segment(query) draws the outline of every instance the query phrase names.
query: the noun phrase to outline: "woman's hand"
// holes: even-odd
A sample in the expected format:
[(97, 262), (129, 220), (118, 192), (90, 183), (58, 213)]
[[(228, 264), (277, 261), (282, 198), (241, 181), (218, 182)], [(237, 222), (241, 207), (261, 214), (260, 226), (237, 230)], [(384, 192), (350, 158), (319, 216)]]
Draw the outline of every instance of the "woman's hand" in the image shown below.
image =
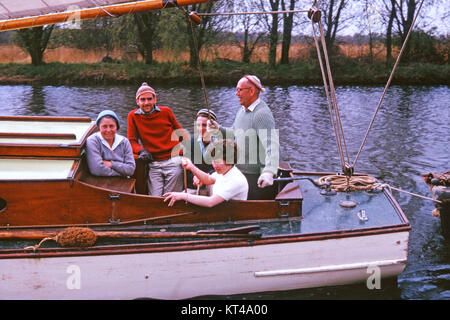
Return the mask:
[(112, 168), (112, 162), (111, 161), (103, 160), (103, 164), (108, 167), (111, 168)]
[(162, 196), (164, 197), (164, 202), (166, 202), (169, 200), (170, 200), (168, 205), (169, 207), (174, 205), (175, 202), (179, 200), (186, 200), (187, 202), (188, 195), (187, 193), (179, 192), (168, 192), (170, 193), (166, 193)]
[(193, 178), (193, 185), (197, 187), (200, 186), (200, 187), (204, 184), (197, 178), (199, 177), (195, 176)]

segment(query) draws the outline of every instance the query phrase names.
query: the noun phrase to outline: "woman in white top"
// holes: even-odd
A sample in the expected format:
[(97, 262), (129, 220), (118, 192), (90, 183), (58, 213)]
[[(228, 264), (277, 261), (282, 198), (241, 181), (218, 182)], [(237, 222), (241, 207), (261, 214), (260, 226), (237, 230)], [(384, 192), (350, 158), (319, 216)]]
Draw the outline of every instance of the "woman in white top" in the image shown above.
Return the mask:
[(194, 175), (194, 185), (212, 185), (212, 193), (210, 196), (196, 195), (180, 192), (172, 192), (164, 194), (164, 202), (169, 201), (169, 206), (173, 206), (176, 201), (183, 200), (199, 206), (209, 207), (213, 207), (224, 201), (233, 200), (246, 200), (248, 193), (248, 185), (247, 180), (240, 170), (234, 165), (237, 161), (237, 144), (230, 140), (220, 140), (215, 142), (211, 151), (212, 164), (215, 172), (211, 174), (207, 174), (199, 169), (187, 158), (182, 158), (182, 167), (191, 171)]

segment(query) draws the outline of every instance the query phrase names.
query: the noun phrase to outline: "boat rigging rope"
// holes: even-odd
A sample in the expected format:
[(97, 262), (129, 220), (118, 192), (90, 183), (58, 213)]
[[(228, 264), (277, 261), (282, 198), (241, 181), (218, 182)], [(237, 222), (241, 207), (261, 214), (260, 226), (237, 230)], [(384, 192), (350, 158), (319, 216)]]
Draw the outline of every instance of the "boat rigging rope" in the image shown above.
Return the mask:
[[(335, 133), (338, 152), (343, 170), (346, 166), (344, 155), (344, 147), (348, 161), (349, 163), (349, 157), (342, 126), (339, 114), (339, 111), (335, 95), (335, 90), (330, 68), (327, 50), (322, 26), (320, 18), (320, 12), (315, 7), (310, 14), (312, 24), (313, 34), (322, 76), (330, 114), (332, 125)], [(328, 83), (324, 68), (319, 44), (316, 33), (317, 33), (314, 25), (315, 21), (319, 23), (320, 36), (329, 80), (329, 85)], [(316, 20), (315, 15), (319, 15), (317, 21)], [(330, 94), (328, 87), (330, 87), (331, 95)]]
[(192, 38), (194, 45), (197, 57), (197, 60), (199, 72), (201, 80), (202, 88), (206, 107), (208, 111), (208, 119), (211, 119), (209, 102), (208, 99), (204, 77), (204, 73), (203, 72), (200, 58), (200, 54), (198, 46), (198, 40), (195, 33), (194, 24), (196, 23), (198, 24), (202, 22), (200, 17), (198, 16), (200, 15), (195, 12), (190, 13), (192, 14), (188, 14), (187, 10), (183, 7), (178, 7), (183, 10), (186, 15), (191, 28)]
[[(112, 14), (108, 11), (102, 6), (98, 4), (95, 0), (91, 0), (89, 1), (95, 4), (93, 5), (96, 5), (98, 7), (104, 12), (111, 17), (116, 18), (114, 17), (118, 17), (116, 15)], [(99, 14), (100, 13), (97, 13), (97, 17)]]
[(198, 16), (217, 16), (236, 15), (245, 15), (264, 14), (276, 14), (295, 13), (307, 12), (310, 10), (287, 10), (283, 11), (269, 11), (249, 12), (237, 12), (217, 13), (198, 13), (197, 12)]
[(374, 114), (367, 130), (362, 143), (353, 163), (351, 168), (355, 167), (360, 154), (366, 142), (369, 133), (371, 129), (374, 122), (376, 116), (379, 110), (387, 90), (391, 82), (395, 71), (405, 48), (410, 35), (415, 24), (417, 18), (422, 7), (424, 0), (422, 0), (417, 11), (415, 16), (412, 22), (406, 37), (403, 43), (400, 51), (390, 75), (390, 76), (385, 87)]

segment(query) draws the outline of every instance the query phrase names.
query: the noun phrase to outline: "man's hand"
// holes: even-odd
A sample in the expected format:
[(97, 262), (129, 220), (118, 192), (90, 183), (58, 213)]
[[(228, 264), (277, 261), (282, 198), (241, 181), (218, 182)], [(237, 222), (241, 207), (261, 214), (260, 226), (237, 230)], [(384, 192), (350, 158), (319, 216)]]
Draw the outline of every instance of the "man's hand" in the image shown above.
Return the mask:
[(266, 172), (268, 171), (264, 172), (263, 172), (258, 179), (257, 184), (259, 188), (262, 188), (267, 187), (273, 185), (273, 174), (270, 172)]
[(182, 168), (189, 170), (192, 170), (193, 165), (194, 166), (192, 162), (189, 158), (183, 157), (181, 159), (181, 164)]
[(218, 133), (220, 125), (219, 127), (219, 124), (217, 122), (211, 119), (210, 118), (207, 122), (207, 132), (212, 135), (216, 135)]
[(141, 149), (138, 154), (139, 154), (138, 159), (140, 159), (148, 163), (153, 161), (153, 158), (151, 154), (148, 150), (144, 148), (145, 149)]

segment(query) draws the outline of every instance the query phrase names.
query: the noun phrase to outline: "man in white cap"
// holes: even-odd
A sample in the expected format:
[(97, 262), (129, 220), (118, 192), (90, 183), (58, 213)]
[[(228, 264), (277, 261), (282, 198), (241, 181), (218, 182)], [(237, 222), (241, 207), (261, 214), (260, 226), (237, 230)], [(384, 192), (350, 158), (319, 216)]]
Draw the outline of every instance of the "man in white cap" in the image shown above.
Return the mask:
[(273, 199), (275, 194), (275, 189), (273, 185), (273, 179), (278, 170), (279, 158), (279, 143), (278, 132), (275, 128), (275, 122), (271, 111), (265, 102), (261, 100), (259, 96), (261, 92), (265, 92), (258, 77), (251, 75), (246, 75), (239, 80), (236, 89), (236, 94), (242, 107), (238, 110), (233, 124), (231, 128), (225, 128), (221, 126), (216, 122), (212, 120), (208, 121), (208, 130), (212, 133), (218, 134), (220, 129), (220, 134), (227, 139), (234, 135), (241, 156), (239, 157), (237, 166), (247, 178), (249, 185), (248, 200), (267, 199)]
[(144, 82), (136, 93), (136, 102), (139, 108), (132, 110), (128, 115), (128, 139), (130, 142), (134, 153), (138, 154), (139, 158), (149, 163), (149, 178), (148, 182), (149, 194), (155, 196), (162, 196), (164, 193), (183, 190), (183, 170), (181, 167), (181, 158), (176, 150), (181, 150), (180, 142), (177, 138), (189, 139), (189, 135), (181, 126), (176, 119), (171, 109), (165, 106), (157, 106), (157, 97), (154, 89)]

